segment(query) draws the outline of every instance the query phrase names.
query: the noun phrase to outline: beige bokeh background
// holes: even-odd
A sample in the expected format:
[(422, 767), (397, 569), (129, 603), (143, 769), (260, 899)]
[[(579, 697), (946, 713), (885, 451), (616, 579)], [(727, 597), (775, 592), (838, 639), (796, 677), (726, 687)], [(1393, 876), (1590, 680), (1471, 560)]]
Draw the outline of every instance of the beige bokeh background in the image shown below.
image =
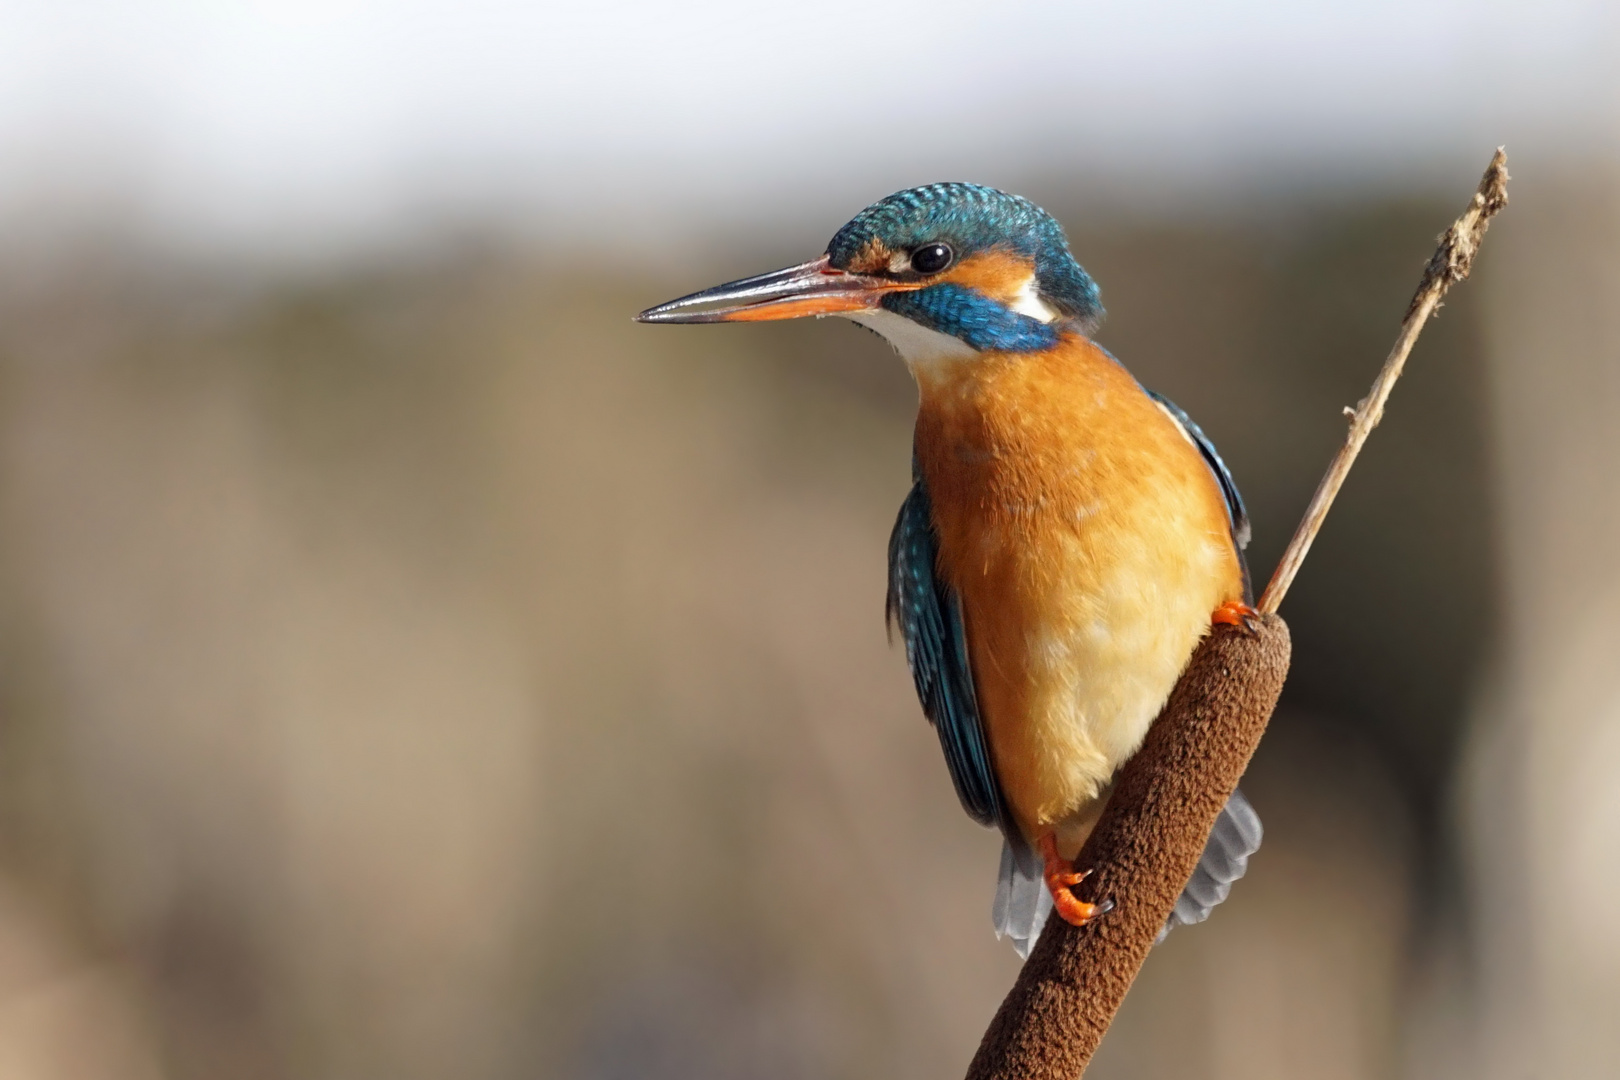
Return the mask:
[[(632, 326), (633, 310), (690, 288), (803, 256), (785, 244), (712, 250), (662, 274), (533, 246), (449, 245), (376, 266), (270, 278), (189, 269), (106, 247), (6, 276), (0, 345), (0, 1076), (35, 1078), (924, 1078), (960, 1073), (1017, 966), (987, 923), (998, 840), (963, 817), (881, 617), (886, 533), (907, 484), (911, 387), (882, 342), (846, 324), (677, 329)], [(1620, 483), (1612, 438), (1620, 401), (1620, 222), (1612, 170), (1522, 170), (1478, 270), (1435, 322), (1288, 604), (1298, 655), (1293, 684), (1246, 786), (1268, 825), (1266, 844), (1227, 906), (1155, 951), (1092, 1072), (1100, 1078), (1594, 1077), (1619, 1068), (1620, 938), (1607, 909), (1620, 859), (1616, 668)], [(1100, 337), (1145, 380), (1185, 405), (1221, 445), (1255, 511), (1257, 573), (1266, 573), (1391, 336), (1419, 266), (1475, 176), (1460, 172), (1449, 187), (1388, 194), (1316, 189), (1171, 215), (1098, 209), (1058, 175), (1029, 192), (1061, 214), (1113, 312)]]

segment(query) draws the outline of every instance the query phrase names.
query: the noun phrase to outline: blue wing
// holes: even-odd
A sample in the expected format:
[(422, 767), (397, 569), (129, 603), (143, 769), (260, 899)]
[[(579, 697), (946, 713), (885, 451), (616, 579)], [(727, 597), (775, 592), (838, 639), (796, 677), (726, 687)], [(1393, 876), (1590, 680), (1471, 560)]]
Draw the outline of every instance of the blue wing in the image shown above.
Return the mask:
[(1227, 510), (1231, 534), (1243, 572), (1245, 601), (1252, 602), (1252, 588), (1248, 566), (1242, 552), (1250, 540), (1251, 528), (1243, 501), (1230, 472), (1211, 441), (1194, 421), (1181, 409), (1167, 398), (1151, 390), (1143, 388), (1150, 398), (1162, 407), (1180, 426), (1197, 447), (1219, 484)]
[(890, 539), (886, 617), (902, 632), (908, 660), (925, 715), (936, 729), (958, 797), (967, 813), (980, 824), (1002, 826), (1002, 798), (992, 765), (974, 688), (959, 600), (952, 589), (940, 580), (936, 572), (937, 540), (932, 521), (931, 504), (924, 482), (914, 468), (914, 486), (902, 506)]

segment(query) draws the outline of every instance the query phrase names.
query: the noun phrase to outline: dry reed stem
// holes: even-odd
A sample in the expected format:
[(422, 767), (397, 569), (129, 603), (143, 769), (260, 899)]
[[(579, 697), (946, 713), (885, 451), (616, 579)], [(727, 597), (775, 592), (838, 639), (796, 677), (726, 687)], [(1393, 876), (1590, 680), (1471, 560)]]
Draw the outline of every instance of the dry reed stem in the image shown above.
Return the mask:
[(1387, 400), (1427, 319), (1437, 310), (1447, 289), (1467, 277), (1491, 218), (1507, 204), (1505, 151), (1498, 147), (1466, 211), (1448, 229), (1428, 263), (1402, 323), (1395, 342), (1366, 397), (1356, 407), (1343, 410), (1351, 420), (1345, 442), (1331, 462), (1259, 601), (1258, 610), (1264, 614), (1275, 613), (1303, 562), (1335, 498), (1368, 436), (1381, 420)]

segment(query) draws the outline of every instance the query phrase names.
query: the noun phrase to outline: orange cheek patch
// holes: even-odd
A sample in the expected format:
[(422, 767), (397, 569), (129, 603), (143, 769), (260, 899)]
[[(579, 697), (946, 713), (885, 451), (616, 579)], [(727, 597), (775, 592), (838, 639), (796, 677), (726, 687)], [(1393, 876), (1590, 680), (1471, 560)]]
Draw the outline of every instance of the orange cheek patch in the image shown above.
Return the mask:
[(939, 279), (971, 288), (994, 300), (1005, 303), (1011, 302), (1034, 274), (1035, 268), (1033, 260), (1010, 251), (993, 249), (974, 254), (964, 259)]
[(888, 272), (894, 252), (880, 240), (872, 239), (858, 252), (846, 269), (854, 273), (869, 274), (880, 274)]

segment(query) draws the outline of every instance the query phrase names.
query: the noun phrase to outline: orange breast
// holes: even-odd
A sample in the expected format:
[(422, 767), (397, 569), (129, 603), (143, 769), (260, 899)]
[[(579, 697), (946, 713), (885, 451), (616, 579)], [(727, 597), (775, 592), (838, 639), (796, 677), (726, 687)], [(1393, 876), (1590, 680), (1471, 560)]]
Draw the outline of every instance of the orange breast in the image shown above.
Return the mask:
[(1057, 349), (1037, 354), (993, 354), (913, 370), (922, 393), (917, 427), (917, 454), (931, 495), (940, 543), (940, 571), (961, 595), (975, 681), (999, 779), (1017, 820), (1028, 836), (1056, 830), (1062, 847), (1077, 848), (1117, 767), (1134, 752), (1219, 605), (1242, 596), (1241, 574), (1218, 484), (1190, 439), (1118, 364), (1082, 336), (1069, 335)]

